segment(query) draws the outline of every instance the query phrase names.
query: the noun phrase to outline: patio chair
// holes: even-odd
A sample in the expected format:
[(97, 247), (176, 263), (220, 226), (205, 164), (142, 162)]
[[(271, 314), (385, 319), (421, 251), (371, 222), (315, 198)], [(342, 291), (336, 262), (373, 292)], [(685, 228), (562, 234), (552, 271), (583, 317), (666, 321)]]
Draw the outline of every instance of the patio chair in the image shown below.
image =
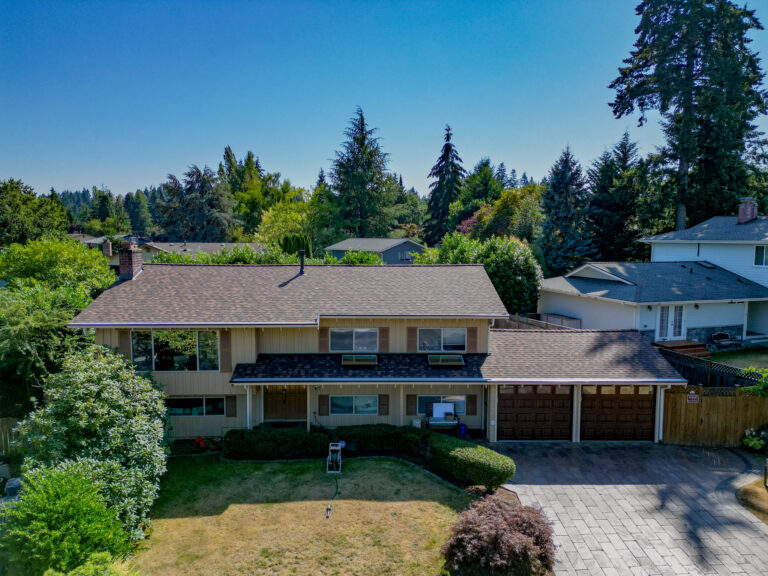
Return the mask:
[(741, 342), (739, 338), (735, 337), (730, 334), (726, 332), (715, 332), (710, 337), (712, 343), (717, 349), (721, 349), (740, 346)]
[(459, 420), (455, 413), (455, 407), (454, 403), (431, 403), (427, 405), (427, 413), (425, 420), (428, 428), (430, 429), (459, 430)]
[(326, 473), (341, 474), (342, 470), (342, 456), (341, 452), (343, 447), (342, 443), (338, 442), (331, 442), (329, 445), (329, 451), (326, 466)]

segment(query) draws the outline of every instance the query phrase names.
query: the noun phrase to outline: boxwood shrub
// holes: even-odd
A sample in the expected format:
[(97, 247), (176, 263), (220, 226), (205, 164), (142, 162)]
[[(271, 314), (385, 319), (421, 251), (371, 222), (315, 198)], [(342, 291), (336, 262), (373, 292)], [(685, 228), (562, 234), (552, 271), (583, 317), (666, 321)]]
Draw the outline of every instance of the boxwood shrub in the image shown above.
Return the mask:
[(483, 485), (489, 490), (494, 490), (513, 477), (515, 470), (515, 465), (512, 459), (499, 453), (476, 444), (441, 434), (430, 434), (428, 442), (428, 459), (440, 472), (448, 474), (465, 485)]
[(229, 430), (224, 439), (224, 453), (227, 458), (244, 460), (251, 459), (260, 460), (314, 458), (326, 457), (328, 450), (328, 437), (327, 433), (316, 431), (308, 432), (304, 429), (296, 428), (277, 429), (273, 428), (262, 428), (254, 430)]
[(330, 440), (335, 441), (345, 440), (347, 453), (358, 455), (390, 455), (405, 458), (412, 458), (423, 454), (428, 431), (414, 427), (396, 426), (385, 424), (346, 426), (336, 428), (330, 431)]

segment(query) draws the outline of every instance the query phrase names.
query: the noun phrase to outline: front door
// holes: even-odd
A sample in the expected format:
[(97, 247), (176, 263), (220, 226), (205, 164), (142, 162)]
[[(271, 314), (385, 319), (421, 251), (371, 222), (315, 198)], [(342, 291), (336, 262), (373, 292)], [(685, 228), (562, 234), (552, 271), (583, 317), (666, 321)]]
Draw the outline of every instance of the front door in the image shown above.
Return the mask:
[(684, 339), (684, 311), (685, 309), (683, 305), (659, 305), (658, 328), (657, 340), (677, 340)]
[(284, 421), (307, 420), (307, 393), (305, 388), (301, 386), (287, 386), (283, 387), (271, 386), (264, 390), (264, 421)]

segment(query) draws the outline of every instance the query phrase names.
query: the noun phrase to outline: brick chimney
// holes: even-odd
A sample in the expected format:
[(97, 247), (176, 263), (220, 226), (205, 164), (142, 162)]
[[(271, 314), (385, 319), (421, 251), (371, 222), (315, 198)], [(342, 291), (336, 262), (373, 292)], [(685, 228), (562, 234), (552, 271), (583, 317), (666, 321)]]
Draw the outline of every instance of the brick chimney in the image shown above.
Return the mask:
[(105, 257), (110, 258), (112, 255), (112, 246), (111, 242), (107, 239), (105, 239), (105, 240), (102, 244), (102, 252)]
[(757, 218), (757, 205), (754, 199), (750, 197), (745, 197), (740, 199), (740, 202), (738, 210), (738, 224), (745, 224)]
[(142, 270), (143, 259), (141, 250), (130, 242), (125, 242), (119, 253), (119, 276), (120, 280), (133, 280)]

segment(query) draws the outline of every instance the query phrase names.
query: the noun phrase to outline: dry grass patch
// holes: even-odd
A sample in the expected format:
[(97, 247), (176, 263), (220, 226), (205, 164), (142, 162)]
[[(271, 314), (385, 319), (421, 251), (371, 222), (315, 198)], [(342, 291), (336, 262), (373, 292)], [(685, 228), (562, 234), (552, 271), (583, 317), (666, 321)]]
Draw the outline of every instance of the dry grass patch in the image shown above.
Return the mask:
[(172, 460), (153, 514), (153, 532), (126, 566), (145, 576), (215, 574), (226, 576), (270, 574), (326, 575), (339, 574), (378, 574), (439, 575), (443, 562), (440, 551), (459, 512), (468, 505), (471, 497), (402, 462), (383, 460), (346, 460), (330, 520), (325, 519), (326, 508), (336, 489), (334, 476), (325, 474), (324, 463), (312, 462), (251, 464), (222, 462), (216, 457)]
[(763, 479), (760, 479), (750, 484), (749, 484), (738, 490), (737, 497), (740, 503), (747, 508), (768, 525), (768, 492), (764, 485)]

